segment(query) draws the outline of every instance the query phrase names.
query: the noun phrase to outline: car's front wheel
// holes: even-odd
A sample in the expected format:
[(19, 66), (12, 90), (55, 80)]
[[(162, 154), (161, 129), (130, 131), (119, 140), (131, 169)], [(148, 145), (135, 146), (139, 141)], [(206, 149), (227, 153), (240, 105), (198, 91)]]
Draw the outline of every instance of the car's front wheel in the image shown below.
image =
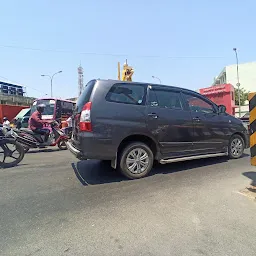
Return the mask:
[(236, 159), (241, 157), (243, 154), (245, 147), (245, 143), (243, 139), (240, 135), (236, 134), (232, 136), (229, 143), (228, 153), (230, 158), (232, 159)]
[(145, 144), (141, 142), (135, 142), (128, 144), (121, 153), (120, 157), (119, 166), (121, 173), (130, 179), (136, 179), (144, 177), (151, 171), (153, 165), (154, 159), (154, 157), (151, 149)]

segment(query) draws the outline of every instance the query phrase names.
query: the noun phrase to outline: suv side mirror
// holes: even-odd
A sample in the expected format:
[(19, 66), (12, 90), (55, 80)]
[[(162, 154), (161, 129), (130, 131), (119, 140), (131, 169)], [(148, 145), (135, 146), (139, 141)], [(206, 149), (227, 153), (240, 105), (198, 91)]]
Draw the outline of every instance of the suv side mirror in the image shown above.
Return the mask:
[(226, 111), (226, 107), (223, 105), (219, 105), (218, 108), (218, 113), (225, 113)]

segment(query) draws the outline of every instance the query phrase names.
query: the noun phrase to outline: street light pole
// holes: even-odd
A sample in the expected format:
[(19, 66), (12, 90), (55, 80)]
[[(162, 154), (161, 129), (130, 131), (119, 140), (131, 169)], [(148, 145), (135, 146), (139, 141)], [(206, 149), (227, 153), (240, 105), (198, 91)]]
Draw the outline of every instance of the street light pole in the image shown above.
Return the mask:
[(51, 99), (53, 96), (52, 90), (53, 84), (53, 79), (56, 74), (62, 73), (62, 71), (59, 71), (55, 73), (51, 76), (49, 75), (40, 75), (43, 77), (49, 77), (51, 81)]
[(236, 66), (237, 72), (237, 82), (238, 96), (239, 112), (239, 117), (241, 117), (241, 99), (240, 90), (240, 86), (239, 71), (238, 56), (237, 52), (237, 48), (233, 48), (233, 50), (235, 53), (236, 58), (236, 62), (237, 68)]
[(160, 78), (156, 77), (157, 76), (152, 76), (153, 79), (157, 79), (161, 85), (161, 81)]

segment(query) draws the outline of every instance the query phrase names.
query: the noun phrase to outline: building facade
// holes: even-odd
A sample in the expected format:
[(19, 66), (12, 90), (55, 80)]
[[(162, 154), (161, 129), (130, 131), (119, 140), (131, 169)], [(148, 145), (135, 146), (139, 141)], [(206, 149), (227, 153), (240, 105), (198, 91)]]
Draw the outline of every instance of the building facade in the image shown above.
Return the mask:
[[(245, 89), (246, 91), (255, 92), (256, 90), (256, 62), (250, 62), (248, 63), (243, 63), (238, 65), (239, 71), (239, 73), (240, 87)], [(236, 87), (237, 81), (237, 66), (235, 63), (234, 65), (226, 66), (221, 72), (215, 79), (213, 85), (220, 84), (231, 84)]]
[(27, 97), (25, 95), (25, 87), (21, 85), (18, 85), (3, 81), (0, 81), (0, 104), (18, 105), (22, 105), (27, 106), (31, 105), (34, 99), (35, 98)]

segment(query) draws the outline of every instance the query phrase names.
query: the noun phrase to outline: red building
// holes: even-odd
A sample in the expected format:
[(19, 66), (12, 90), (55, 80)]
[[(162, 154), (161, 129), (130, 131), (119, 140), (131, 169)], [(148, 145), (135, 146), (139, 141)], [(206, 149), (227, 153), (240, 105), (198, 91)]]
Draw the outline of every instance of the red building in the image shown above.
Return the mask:
[(222, 84), (218, 85), (215, 85), (207, 88), (203, 88), (199, 90), (200, 94), (204, 95), (205, 96), (218, 105), (222, 105), (226, 106), (227, 111), (226, 112), (232, 115), (235, 115), (235, 92), (234, 87), (230, 84)]

